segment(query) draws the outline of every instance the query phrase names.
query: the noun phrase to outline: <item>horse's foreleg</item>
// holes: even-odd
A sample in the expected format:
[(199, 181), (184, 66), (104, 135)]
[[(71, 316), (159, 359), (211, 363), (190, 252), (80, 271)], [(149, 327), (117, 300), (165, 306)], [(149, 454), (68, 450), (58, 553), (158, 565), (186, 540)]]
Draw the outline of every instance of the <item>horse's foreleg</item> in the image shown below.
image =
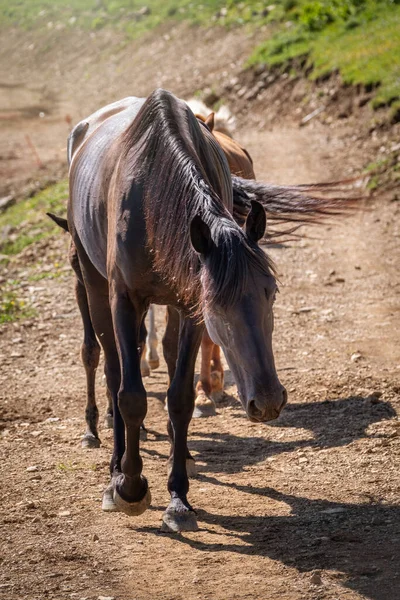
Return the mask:
[(95, 394), (95, 380), (96, 370), (99, 364), (100, 350), (93, 327), (89, 311), (88, 301), (85, 287), (78, 278), (76, 278), (75, 287), (76, 298), (81, 315), (84, 329), (84, 338), (81, 350), (81, 355), (86, 374), (87, 388), (87, 398), (85, 416), (87, 426), (87, 430), (82, 440), (82, 447), (89, 448), (98, 448), (100, 445), (100, 440), (98, 434), (98, 421), (99, 415), (96, 403)]
[(149, 506), (152, 499), (146, 478), (142, 474), (143, 465), (139, 450), (140, 429), (147, 411), (147, 400), (140, 369), (140, 350), (139, 346), (140, 328), (146, 308), (138, 303), (133, 303), (126, 288), (120, 282), (114, 282), (110, 292), (110, 300), (114, 329), (117, 343), (121, 374), (121, 382), (118, 394), (118, 404), (126, 429), (126, 448), (121, 463), (122, 474), (114, 481), (114, 502), (119, 510), (131, 516), (141, 515)]
[(199, 380), (196, 386), (196, 394), (195, 407), (193, 417), (206, 417), (216, 415), (215, 404), (211, 396), (212, 387), (211, 374), (211, 361), (214, 344), (205, 329), (201, 341), (201, 367)]
[[(109, 429), (113, 429), (113, 400), (112, 395), (108, 386), (107, 384), (106, 386), (107, 406), (106, 413), (104, 421), (104, 426)], [(106, 366), (105, 368), (105, 373), (106, 371)]]
[(155, 322), (155, 307), (152, 305), (150, 305), (148, 313), (149, 321), (149, 328), (147, 338), (147, 345), (148, 349), (146, 355), (147, 361), (151, 370), (154, 370), (158, 368), (160, 364), (159, 356), (157, 350), (158, 343), (157, 332)]
[[(163, 350), (164, 358), (166, 362), (168, 371), (168, 386), (169, 388), (175, 374), (178, 355), (180, 316), (178, 311), (170, 306), (166, 306), (166, 326), (164, 335), (162, 339)], [(186, 447), (186, 463), (187, 473), (189, 477), (196, 477), (196, 467), (194, 458)], [(169, 418), (167, 424), (167, 429), (171, 444), (170, 451), (170, 455), (168, 461), (168, 476), (172, 469), (173, 441), (173, 427)]]
[(192, 531), (197, 529), (197, 523), (195, 514), (187, 499), (189, 484), (186, 464), (187, 454), (187, 437), (189, 424), (193, 413), (195, 395), (194, 390), (194, 373), (195, 363), (203, 329), (194, 319), (181, 317), (181, 322), (179, 340), (179, 352), (174, 376), (168, 391), (168, 407), (170, 422), (169, 428), (172, 439), (172, 451), (171, 460), (172, 466), (168, 481), (168, 487), (171, 497), (170, 503), (163, 516), (163, 529), (167, 531)]

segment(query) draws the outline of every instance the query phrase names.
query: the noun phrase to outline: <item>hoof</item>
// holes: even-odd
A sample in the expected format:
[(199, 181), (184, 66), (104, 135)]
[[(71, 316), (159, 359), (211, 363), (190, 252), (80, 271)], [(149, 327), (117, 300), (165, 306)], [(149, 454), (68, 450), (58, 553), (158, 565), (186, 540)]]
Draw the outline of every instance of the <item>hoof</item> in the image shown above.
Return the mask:
[(198, 531), (198, 526), (195, 511), (189, 510), (182, 512), (178, 512), (172, 509), (167, 509), (164, 513), (162, 518), (162, 522), (161, 531), (167, 533), (178, 533), (184, 531)]
[(215, 404), (212, 398), (207, 397), (204, 393), (196, 397), (195, 404), (193, 415), (193, 418), (200, 418), (214, 416), (216, 415), (216, 409)]
[[(194, 459), (186, 459), (186, 469), (188, 478), (195, 478), (197, 475), (197, 471), (196, 464)], [(167, 468), (168, 477), (170, 476), (172, 469), (172, 462), (168, 459)]]
[(129, 502), (122, 498), (115, 487), (114, 489), (113, 498), (115, 504), (118, 511), (126, 514), (129, 516), (138, 516), (145, 512), (149, 507), (151, 503), (151, 496), (150, 489), (147, 487), (146, 492), (144, 496), (140, 501), (136, 502)]
[(113, 415), (107, 414), (106, 415), (104, 419), (104, 427), (108, 429), (113, 429)]
[(96, 437), (92, 434), (85, 434), (81, 441), (81, 444), (82, 448), (88, 448), (92, 449), (95, 448), (99, 448), (101, 444), (100, 439)]
[(160, 361), (159, 358), (155, 358), (157, 359), (148, 359), (148, 364), (150, 368), (150, 370), (154, 370), (158, 369), (160, 365)]
[(102, 503), (102, 510), (105, 512), (115, 512), (118, 510), (113, 498), (114, 489), (112, 484), (110, 484), (104, 492), (103, 494)]

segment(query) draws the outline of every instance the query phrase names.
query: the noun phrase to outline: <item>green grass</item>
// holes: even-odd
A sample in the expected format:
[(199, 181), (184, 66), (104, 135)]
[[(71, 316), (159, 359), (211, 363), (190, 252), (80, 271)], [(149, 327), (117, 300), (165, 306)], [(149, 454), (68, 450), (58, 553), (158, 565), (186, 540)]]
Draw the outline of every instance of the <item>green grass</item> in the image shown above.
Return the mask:
[[(249, 64), (264, 63), (268, 65), (286, 67), (292, 64), (295, 59), (303, 58), (302, 66), (307, 68), (311, 78), (315, 79), (339, 71), (345, 84), (362, 85), (369, 89), (376, 88), (372, 103), (375, 108), (385, 105), (391, 105), (400, 98), (400, 0), (323, 0), (311, 2), (304, 0), (300, 0), (288, 4), (286, 21), (276, 25), (273, 36), (255, 49), (249, 60)], [(392, 112), (392, 119), (396, 121), (399, 111), (397, 103)]]
[(197, 2), (190, 0), (72, 0), (67, 1), (63, 0), (0, 0), (0, 25), (15, 25), (29, 29), (51, 22), (53, 26), (82, 27), (86, 29), (97, 30), (110, 25), (125, 32), (130, 37), (135, 37), (146, 31), (150, 30), (167, 21), (187, 21), (194, 24), (211, 25), (216, 22), (226, 25), (260, 22), (260, 18), (268, 21), (269, 14), (264, 14), (266, 2), (257, 1), (243, 2), (239, 0), (204, 0)]
[(392, 121), (400, 120), (400, 11), (400, 0), (276, 0), (270, 2), (254, 0), (201, 0), (197, 2), (188, 0), (68, 0), (0, 0), (0, 27), (18, 26), (26, 29), (77, 28), (89, 30), (97, 30), (108, 27), (118, 30), (129, 39), (137, 37), (168, 21), (182, 21), (207, 27), (218, 24), (228, 27), (247, 25), (255, 29), (267, 25), (265, 42), (255, 49), (247, 64), (264, 63), (293, 70), (306, 63), (311, 79), (339, 71), (345, 83), (377, 87), (372, 103), (374, 107), (396, 104), (391, 113)]
[[(6, 240), (0, 247), (0, 253), (2, 257), (1, 263), (7, 263), (15, 255), (20, 253), (23, 249), (32, 244), (55, 234), (59, 235), (60, 229), (45, 214), (49, 211), (61, 215), (65, 214), (68, 191), (68, 184), (66, 180), (50, 186), (33, 196), (22, 200), (0, 214), (0, 231), (5, 230), (10, 232), (5, 236)], [(18, 319), (32, 318), (37, 313), (19, 297), (20, 280), (8, 279), (0, 291), (0, 324), (12, 322)], [(34, 273), (27, 279), (31, 281), (38, 281), (46, 277), (52, 278), (61, 276), (63, 274), (58, 263), (54, 263), (54, 268), (50, 272)]]
[(59, 231), (59, 228), (46, 216), (46, 212), (53, 212), (59, 215), (64, 215), (66, 210), (66, 203), (68, 195), (68, 182), (65, 180), (59, 183), (52, 185), (30, 198), (25, 199), (12, 206), (0, 215), (0, 231), (10, 228), (10, 233), (6, 236), (6, 240), (0, 247), (0, 254), (7, 255), (13, 255), (18, 254), (29, 245), (50, 236)]

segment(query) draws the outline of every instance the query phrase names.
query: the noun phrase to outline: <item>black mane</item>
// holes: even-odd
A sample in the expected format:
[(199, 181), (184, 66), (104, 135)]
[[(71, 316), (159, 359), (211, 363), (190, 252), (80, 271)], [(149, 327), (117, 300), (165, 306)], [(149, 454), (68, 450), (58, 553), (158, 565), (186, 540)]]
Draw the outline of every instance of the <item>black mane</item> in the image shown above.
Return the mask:
[[(153, 267), (172, 286), (183, 305), (193, 308), (199, 307), (201, 301), (226, 307), (236, 301), (245, 291), (250, 270), (254, 268), (268, 275), (273, 273), (273, 264), (261, 249), (250, 241), (233, 219), (232, 186), (229, 168), (221, 149), (211, 134), (204, 128), (200, 128), (196, 118), (186, 104), (164, 90), (156, 90), (148, 98), (130, 127), (124, 132), (122, 139), (124, 150), (122, 156), (129, 171), (128, 180), (139, 182), (144, 191), (144, 208), (149, 250), (153, 257)], [(190, 224), (195, 215), (200, 215), (210, 228), (214, 248), (207, 260), (203, 280), (205, 295), (201, 296), (201, 267), (199, 257), (190, 243)]]

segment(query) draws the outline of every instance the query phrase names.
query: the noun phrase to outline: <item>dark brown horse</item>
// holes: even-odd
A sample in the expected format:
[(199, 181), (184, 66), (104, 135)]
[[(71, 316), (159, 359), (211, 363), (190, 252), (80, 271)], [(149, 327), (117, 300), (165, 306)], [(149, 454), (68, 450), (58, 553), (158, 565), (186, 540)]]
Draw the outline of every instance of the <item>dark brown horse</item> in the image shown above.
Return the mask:
[[(347, 205), (346, 199), (324, 198), (309, 195), (311, 191), (329, 190), (329, 186), (322, 185), (285, 187), (247, 182), (247, 194), (242, 183), (234, 188), (234, 217), (242, 226), (250, 209), (249, 197), (258, 198), (266, 209), (270, 220), (286, 223), (286, 231), (292, 232), (293, 228), (304, 222), (316, 222), (319, 217), (343, 212)], [(86, 416), (87, 430), (82, 440), (83, 447), (97, 447), (101, 444), (98, 435), (98, 411), (95, 398), (95, 374), (99, 361), (100, 349), (91, 320), (86, 292), (76, 249), (72, 241), (70, 252), (70, 260), (76, 275), (76, 295), (84, 326), (84, 338), (81, 352), (87, 379), (87, 393)], [(215, 413), (215, 407), (212, 399), (222, 393), (224, 373), (220, 357), (220, 347), (214, 344), (205, 329), (201, 342), (202, 354), (200, 377), (196, 387), (196, 398), (195, 409), (197, 416), (204, 416)], [(195, 115), (205, 123), (220, 144), (232, 173), (251, 179), (255, 177), (251, 158), (246, 150), (236, 141), (223, 133), (213, 130), (213, 114), (206, 118), (202, 115)], [(69, 163), (82, 143), (108, 118), (127, 110), (138, 99), (126, 98), (101, 109), (76, 126), (70, 137), (68, 147)], [(179, 313), (171, 307), (167, 311), (170, 331), (179, 329)], [(176, 361), (177, 349), (171, 348), (170, 336), (163, 340), (164, 353), (170, 355), (170, 362)], [(106, 425), (112, 428), (113, 414), (112, 400), (107, 388), (108, 402)], [(62, 227), (68, 231), (67, 220), (50, 215)], [(146, 331), (142, 322), (140, 337), (140, 344), (143, 349)], [(273, 235), (270, 229), (269, 238)], [(336, 183), (332, 188), (336, 190)]]
[[(202, 316), (214, 341), (222, 346), (236, 381), (243, 406), (252, 421), (265, 421), (276, 418), (286, 402), (286, 392), (277, 377), (272, 350), (272, 308), (276, 287), (272, 265), (256, 242), (265, 234), (265, 209), (253, 199), (244, 231), (232, 219), (234, 189), (243, 194), (242, 180), (237, 179), (233, 185), (225, 157), (207, 128), (200, 125), (185, 103), (163, 90), (157, 90), (146, 100), (133, 99), (125, 109), (111, 115), (90, 134), (74, 154), (70, 171), (70, 198), (68, 208), (68, 227), (76, 248), (94, 330), (105, 352), (107, 385), (113, 399), (114, 417), (114, 450), (111, 462), (111, 482), (105, 496), (106, 509), (114, 503), (116, 508), (131, 515), (141, 514), (151, 503), (147, 481), (142, 474), (142, 462), (139, 452), (139, 430), (146, 413), (146, 395), (140, 372), (140, 329), (150, 302), (172, 306), (180, 311), (178, 354), (176, 362), (167, 363), (172, 378), (168, 393), (169, 430), (171, 441), (171, 470), (168, 482), (171, 500), (162, 521), (171, 530), (196, 529), (195, 514), (187, 500), (188, 482), (186, 468), (188, 428), (194, 405), (194, 365), (203, 330)], [(167, 332), (171, 336), (171, 348), (176, 346), (175, 332)]]

